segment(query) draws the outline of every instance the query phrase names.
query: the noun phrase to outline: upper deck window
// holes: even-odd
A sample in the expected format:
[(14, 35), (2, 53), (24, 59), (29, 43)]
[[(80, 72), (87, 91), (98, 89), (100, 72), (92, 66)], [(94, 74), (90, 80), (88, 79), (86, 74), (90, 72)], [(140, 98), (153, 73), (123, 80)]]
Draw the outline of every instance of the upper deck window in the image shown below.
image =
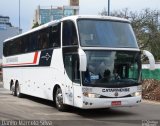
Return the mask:
[(9, 56), (23, 54), (37, 51), (42, 50), (44, 50), (50, 48), (60, 48), (61, 36), (61, 23), (60, 23), (38, 30), (34, 32), (32, 32), (27, 34), (5, 42), (3, 48), (3, 52), (4, 56)]
[(78, 45), (78, 40), (76, 30), (75, 24), (71, 21), (67, 20), (68, 21), (64, 21), (63, 24), (63, 46), (65, 46)]
[(128, 22), (112, 21), (107, 20), (85, 19), (80, 19), (82, 20), (78, 20), (78, 24), (79, 34), (80, 38), (81, 46), (88, 47), (103, 47), (120, 48), (138, 48), (137, 42), (131, 26)]

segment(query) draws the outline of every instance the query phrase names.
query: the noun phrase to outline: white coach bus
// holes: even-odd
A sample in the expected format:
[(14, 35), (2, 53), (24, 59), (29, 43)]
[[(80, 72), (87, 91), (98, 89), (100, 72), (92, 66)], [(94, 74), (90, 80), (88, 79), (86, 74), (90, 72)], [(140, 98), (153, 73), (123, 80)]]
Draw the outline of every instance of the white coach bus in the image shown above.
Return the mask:
[(4, 41), (3, 48), (3, 75), (4, 87), (12, 91), (13, 95), (20, 97), (25, 94), (45, 99), (52, 100), (56, 103), (57, 108), (62, 111), (66, 109), (66, 105), (74, 106), (82, 109), (101, 108), (126, 106), (131, 106), (136, 105), (141, 102), (141, 52), (137, 44), (136, 39), (129, 21), (124, 19), (112, 17), (98, 16), (87, 16), (80, 15), (76, 16), (64, 17), (63, 19), (51, 22), (38, 27), (30, 31), (6, 40)]

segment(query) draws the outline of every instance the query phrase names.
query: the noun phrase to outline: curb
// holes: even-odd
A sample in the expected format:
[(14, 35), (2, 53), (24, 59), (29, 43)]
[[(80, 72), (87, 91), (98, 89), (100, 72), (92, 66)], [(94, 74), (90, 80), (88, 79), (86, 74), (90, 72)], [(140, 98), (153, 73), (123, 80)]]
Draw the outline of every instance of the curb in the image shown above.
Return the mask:
[(142, 103), (153, 104), (160, 105), (160, 102), (156, 101), (144, 100), (143, 98)]

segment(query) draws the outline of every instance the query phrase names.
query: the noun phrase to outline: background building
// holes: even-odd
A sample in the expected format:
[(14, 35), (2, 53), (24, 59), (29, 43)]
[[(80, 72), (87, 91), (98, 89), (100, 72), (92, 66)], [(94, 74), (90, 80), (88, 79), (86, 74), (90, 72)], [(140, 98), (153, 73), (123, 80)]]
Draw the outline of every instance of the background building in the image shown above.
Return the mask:
[[(13, 27), (9, 20), (11, 19), (7, 16), (0, 16), (0, 62), (2, 58), (3, 46), (3, 41), (8, 38), (11, 37), (12, 37), (19, 34), (19, 28), (17, 27)], [(20, 29), (20, 34), (22, 32)]]
[(37, 24), (41, 25), (39, 24), (44, 24), (53, 20), (61, 19), (63, 17), (74, 15), (80, 14), (79, 13), (79, 0), (70, 0), (70, 6), (63, 6), (59, 7), (49, 6), (43, 7), (45, 6), (38, 6), (38, 7), (35, 11), (35, 15), (34, 17), (33, 24), (39, 23)]

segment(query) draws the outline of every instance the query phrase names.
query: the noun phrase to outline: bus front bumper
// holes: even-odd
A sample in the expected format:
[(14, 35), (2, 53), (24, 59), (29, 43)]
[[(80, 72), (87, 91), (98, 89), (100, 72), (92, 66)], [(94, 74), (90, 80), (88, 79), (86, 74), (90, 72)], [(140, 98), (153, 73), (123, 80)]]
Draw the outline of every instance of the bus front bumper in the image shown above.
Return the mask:
[(138, 97), (119, 98), (108, 98), (110, 99), (104, 98), (93, 98), (83, 97), (83, 103), (82, 108), (85, 109), (89, 109), (100, 108), (104, 108), (119, 107), (129, 107), (137, 105), (141, 102), (141, 96), (136, 96)]

